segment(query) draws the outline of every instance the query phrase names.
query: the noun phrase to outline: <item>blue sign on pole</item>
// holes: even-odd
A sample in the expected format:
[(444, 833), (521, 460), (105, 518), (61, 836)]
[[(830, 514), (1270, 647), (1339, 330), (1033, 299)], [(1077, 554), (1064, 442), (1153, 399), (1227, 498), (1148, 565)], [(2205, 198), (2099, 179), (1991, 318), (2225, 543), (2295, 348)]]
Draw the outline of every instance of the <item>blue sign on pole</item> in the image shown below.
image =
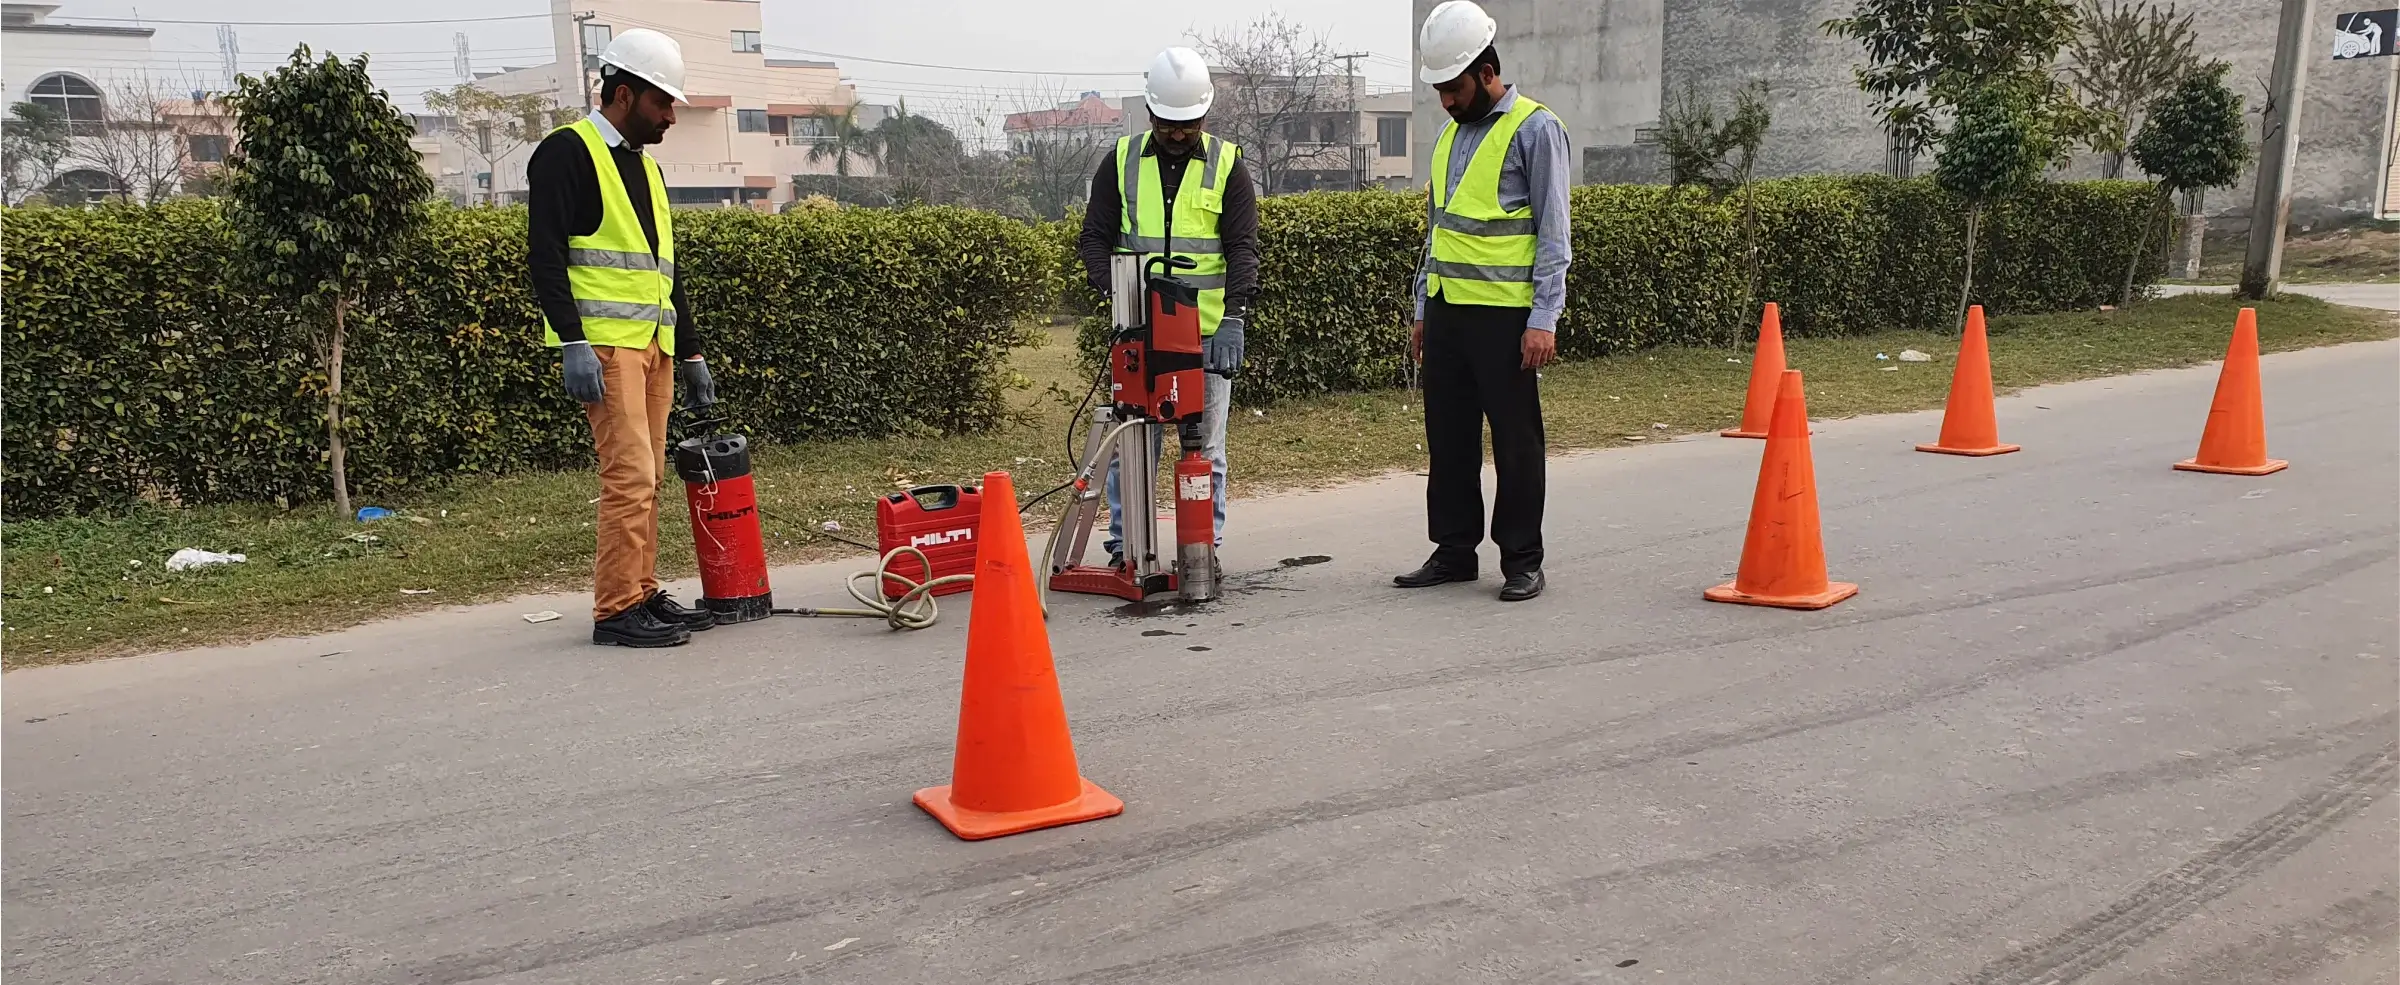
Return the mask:
[(2400, 43), (2400, 8), (2338, 14), (2336, 18), (2333, 54), (2335, 61), (2394, 55)]

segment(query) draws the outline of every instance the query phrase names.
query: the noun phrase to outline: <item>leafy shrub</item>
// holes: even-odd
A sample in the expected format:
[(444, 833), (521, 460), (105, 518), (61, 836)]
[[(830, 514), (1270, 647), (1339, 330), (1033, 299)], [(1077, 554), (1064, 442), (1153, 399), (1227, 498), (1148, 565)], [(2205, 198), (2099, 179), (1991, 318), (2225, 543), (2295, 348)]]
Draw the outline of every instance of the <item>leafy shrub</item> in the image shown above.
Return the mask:
[[(1761, 301), (1778, 301), (1788, 335), (1842, 335), (1897, 328), (1938, 329), (1948, 323), (1963, 269), (1963, 217), (1955, 201), (1928, 180), (1839, 175), (1757, 182), (1762, 262), (1760, 297), (1747, 298), (1739, 202), (1661, 186), (1582, 186), (1571, 193), (1574, 257), (1558, 341), (1564, 357), (1582, 358), (1658, 345), (1739, 345), (1752, 338)], [(1260, 202), (1261, 292), (1248, 325), (1248, 367), (1235, 391), (1238, 401), (1261, 403), (1311, 394), (1399, 385), (1413, 307), (1409, 294), (1424, 235), (1424, 194), (1371, 191), (1273, 197)], [(2158, 198), (2143, 182), (2097, 181), (2040, 184), (1988, 212), (1975, 300), (1996, 313), (2064, 310), (2112, 303), (2141, 222), (2157, 220)], [(1085, 320), (1079, 340), (1088, 356), (1105, 346), (1108, 326), (1096, 315)], [(1078, 272), (1069, 288), (1087, 313), (1104, 310)]]
[[(185, 503), (307, 499), (323, 489), (321, 377), (287, 310), (226, 277), (234, 244), (215, 203), (187, 200), (153, 207), (8, 210), (0, 224), (0, 293), (6, 294), (5, 493), (11, 517), (117, 509), (145, 496)], [(936, 208), (898, 211), (809, 209), (774, 217), (732, 210), (678, 214), (680, 262), (723, 402), (748, 432), (773, 440), (966, 432), (997, 421), (1008, 353), (1023, 341), (1022, 318), (1044, 311), (1054, 293), (1054, 253), (1033, 229), (992, 214)], [(395, 493), (460, 475), (578, 466), (592, 460), (582, 409), (561, 391), (526, 277), (523, 209), (440, 209), (353, 314), (346, 375), (351, 480), (362, 493)]]

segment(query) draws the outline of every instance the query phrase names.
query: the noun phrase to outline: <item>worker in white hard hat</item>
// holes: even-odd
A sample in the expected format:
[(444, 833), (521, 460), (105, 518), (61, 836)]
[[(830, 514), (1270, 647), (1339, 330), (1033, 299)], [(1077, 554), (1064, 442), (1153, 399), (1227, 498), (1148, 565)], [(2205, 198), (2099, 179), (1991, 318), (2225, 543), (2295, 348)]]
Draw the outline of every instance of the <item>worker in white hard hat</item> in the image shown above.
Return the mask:
[(1422, 567), (1394, 579), (1400, 587), (1417, 588), (1475, 580), (1485, 523), (1481, 482), (1483, 423), (1488, 418), (1497, 486), (1489, 526), (1505, 579), (1498, 598), (1514, 602), (1537, 598), (1544, 590), (1542, 534), (1546, 445), (1538, 390), (1539, 370), (1553, 359), (1570, 255), (1568, 134), (1555, 115), (1502, 80), (1494, 20), (1471, 0), (1448, 0), (1430, 11), (1419, 37), (1420, 79), (1434, 88), (1451, 118), (1432, 151), (1427, 239), (1416, 279), (1411, 358), (1421, 364), (1428, 466), (1428, 534), (1436, 549)]
[(661, 590), (655, 572), (659, 495), (668, 413), (680, 377), (690, 407), (714, 403), (714, 393), (688, 296), (676, 276), (673, 226), (659, 166), (642, 148), (656, 144), (675, 122), (675, 104), (684, 100), (685, 68), (678, 42), (656, 31), (633, 29), (616, 36), (600, 58), (600, 108), (545, 137), (528, 161), (530, 276), (550, 346), (560, 349), (564, 389), (585, 409), (598, 453), (601, 488), (597, 506), (593, 642), (649, 648), (678, 645), (716, 622), (712, 613), (682, 606)]
[[(1202, 425), (1204, 450), (1214, 469), (1216, 539), (1222, 543), (1227, 485), (1226, 429), (1233, 382), (1244, 362), (1244, 324), (1257, 291), (1257, 192), (1238, 146), (1205, 131), (1215, 93), (1206, 64), (1194, 50), (1177, 46), (1158, 53), (1146, 72), (1145, 101), (1151, 124), (1149, 132), (1120, 139), (1095, 172), (1077, 248), (1091, 286), (1105, 297), (1111, 292), (1110, 257), (1115, 254), (1169, 255), (1193, 260), (1195, 266), (1176, 275), (1198, 287), (1206, 385)], [(1105, 487), (1111, 518), (1107, 550), (1121, 564), (1122, 510), (1117, 469), (1112, 463)]]

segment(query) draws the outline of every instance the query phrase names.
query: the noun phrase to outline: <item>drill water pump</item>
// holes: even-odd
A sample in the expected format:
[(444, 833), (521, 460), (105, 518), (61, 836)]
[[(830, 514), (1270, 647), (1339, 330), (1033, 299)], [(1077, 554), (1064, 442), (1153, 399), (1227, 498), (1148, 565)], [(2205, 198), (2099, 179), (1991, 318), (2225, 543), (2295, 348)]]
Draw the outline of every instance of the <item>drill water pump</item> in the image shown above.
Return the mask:
[(710, 416), (714, 406), (691, 409), (686, 431), (692, 435), (675, 444), (674, 465), (684, 483), (703, 590), (702, 607), (715, 613), (720, 624), (752, 621), (774, 614), (747, 437), (717, 430), (727, 422), (720, 416)]

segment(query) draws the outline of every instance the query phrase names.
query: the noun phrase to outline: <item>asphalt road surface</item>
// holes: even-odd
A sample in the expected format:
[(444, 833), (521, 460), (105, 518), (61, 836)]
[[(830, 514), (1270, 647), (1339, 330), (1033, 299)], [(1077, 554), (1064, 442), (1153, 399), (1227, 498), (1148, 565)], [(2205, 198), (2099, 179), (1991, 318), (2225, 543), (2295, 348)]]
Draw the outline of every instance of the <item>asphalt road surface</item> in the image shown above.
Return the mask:
[[(2214, 368), (2041, 389), (2001, 402), (2002, 436), (2026, 450), (1990, 460), (1916, 454), (1939, 419), (1914, 415), (1823, 423), (1814, 439), (1832, 573), (1863, 593), (1824, 613), (1798, 613), (1703, 603), (1736, 562), (1761, 444), (1709, 437), (1555, 460), (1550, 474), (1549, 595), (1528, 605), (1496, 603), (1497, 579), (1409, 594), (1387, 580), (1421, 558), (1421, 483), (1413, 477), (1237, 504), (1225, 554), (1234, 594), (1199, 614), (1128, 614), (1093, 598), (1059, 600), (1052, 633), (1084, 773), (1129, 804), (1122, 817), (980, 843), (959, 842), (909, 804), (912, 790), (947, 780), (966, 618), (956, 603), (933, 630), (900, 636), (871, 623), (788, 620), (716, 630), (677, 653), (594, 650), (574, 620), (528, 626), (521, 612), (582, 606), (561, 596), (441, 613), (317, 638), (14, 673), (5, 678), (5, 973), (10, 983), (617, 983), (1906, 983), (2172, 985), (2400, 982), (2400, 818), (2394, 811), (2400, 677), (2400, 344), (2375, 343), (2266, 359), (2270, 451), (2293, 467), (2263, 479), (2172, 472), (2197, 444)], [(783, 602), (835, 603), (845, 565), (778, 571)]]

